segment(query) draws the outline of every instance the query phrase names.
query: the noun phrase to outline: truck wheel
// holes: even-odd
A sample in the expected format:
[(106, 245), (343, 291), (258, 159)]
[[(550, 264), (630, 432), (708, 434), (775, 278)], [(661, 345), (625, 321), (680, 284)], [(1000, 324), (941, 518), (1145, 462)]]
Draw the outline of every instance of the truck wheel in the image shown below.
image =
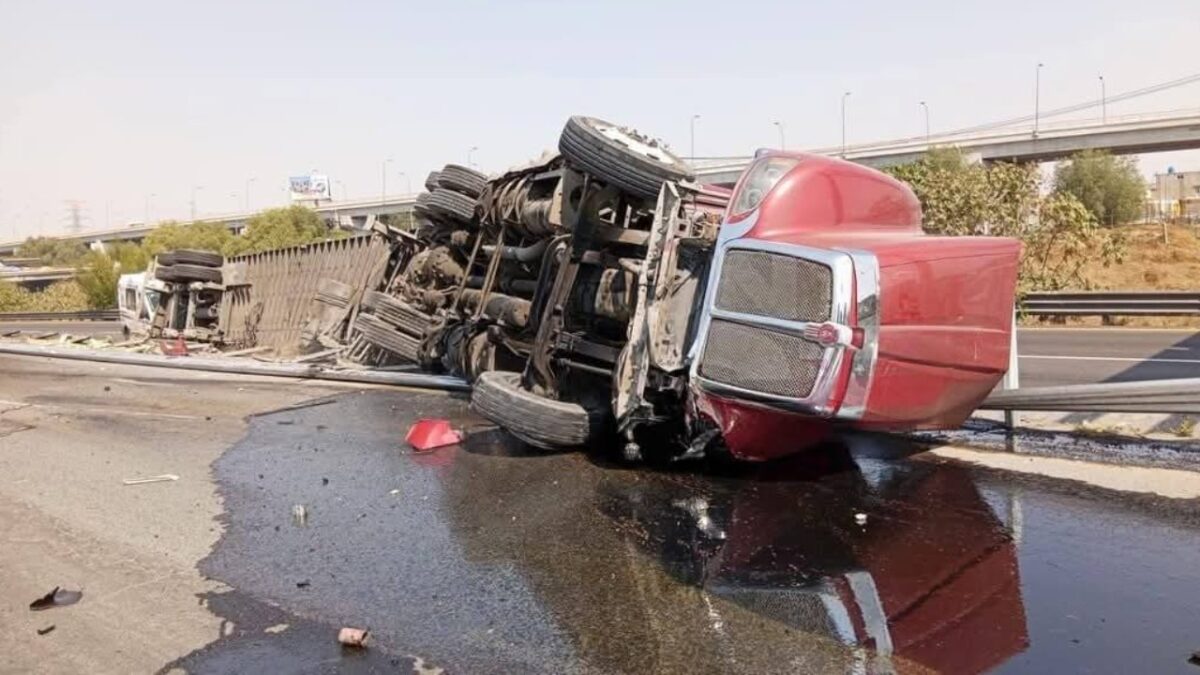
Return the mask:
[(435, 171), (431, 171), (425, 180), (424, 186), (427, 191), (431, 192), (438, 187), (438, 180), (439, 172)]
[(538, 395), (521, 388), (521, 373), (501, 371), (489, 371), (481, 374), (475, 382), (471, 399), (471, 408), (531, 445), (545, 449), (567, 448), (585, 445), (598, 436), (601, 420), (581, 405), (564, 401), (556, 401)]
[(437, 176), (437, 186), (445, 189), (454, 191), (472, 198), (477, 198), (482, 194), (487, 182), (486, 176), (481, 173), (459, 165), (447, 164)]
[(377, 317), (369, 314), (359, 314), (355, 321), (355, 326), (365, 341), (409, 361), (415, 362), (419, 359), (420, 345), (416, 338), (400, 333)]
[(642, 135), (635, 131), (599, 119), (574, 115), (567, 122), (560, 136), (559, 145), (560, 152), (573, 166), (634, 195), (649, 198), (657, 197), (663, 182), (683, 180), (692, 177), (692, 171), (683, 161), (661, 146), (660, 142)]
[(437, 215), (462, 221), (468, 223), (475, 219), (476, 199), (444, 188), (439, 188), (430, 194), (426, 206), (429, 211)]
[(373, 309), (375, 316), (384, 322), (404, 332), (417, 337), (423, 337), (430, 323), (430, 317), (414, 308), (410, 305), (387, 294), (375, 291), (368, 291), (364, 296), (364, 304), (369, 303)]
[(155, 274), (158, 278), (165, 281), (186, 282), (197, 281), (217, 283), (222, 283), (222, 270), (218, 268), (208, 267), (198, 265), (181, 263), (158, 268)]
[[(198, 266), (219, 268), (224, 264), (224, 258), (220, 254), (208, 251), (188, 249), (181, 249), (159, 255), (159, 263), (171, 265), (180, 264), (198, 265)], [(164, 262), (163, 257), (168, 257), (171, 262)]]

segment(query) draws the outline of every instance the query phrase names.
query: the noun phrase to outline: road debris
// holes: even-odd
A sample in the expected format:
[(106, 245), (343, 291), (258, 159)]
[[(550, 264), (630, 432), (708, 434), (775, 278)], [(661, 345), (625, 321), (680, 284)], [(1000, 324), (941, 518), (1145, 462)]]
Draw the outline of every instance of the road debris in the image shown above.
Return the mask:
[(31, 611), (41, 611), (55, 607), (68, 606), (79, 602), (83, 595), (83, 591), (73, 591), (65, 590), (60, 587), (55, 587), (52, 591), (30, 603), (29, 607)]
[(298, 526), (307, 526), (308, 512), (305, 506), (300, 504), (293, 505), (292, 512), (294, 524)]
[(863, 513), (855, 513), (855, 523), (861, 526), (866, 524), (868, 520), (867, 514)]
[(48, 634), (56, 629), (56, 625), (52, 624), (44, 628), (38, 629), (36, 631), (39, 636), (43, 636)]
[(458, 444), (462, 439), (461, 434), (451, 426), (447, 419), (424, 418), (419, 420), (411, 426), (406, 436), (406, 442), (419, 452), (426, 452), (441, 447)]
[(174, 474), (164, 474), (156, 476), (144, 478), (130, 479), (123, 479), (123, 484), (128, 486), (162, 482), (171, 482), (179, 480), (179, 476)]
[(1200, 666), (1200, 651), (1195, 651), (1189, 659), (1189, 663), (1193, 665)]
[(338, 642), (345, 646), (357, 648), (365, 648), (369, 633), (368, 629), (362, 629), (350, 627), (343, 627), (338, 634)]

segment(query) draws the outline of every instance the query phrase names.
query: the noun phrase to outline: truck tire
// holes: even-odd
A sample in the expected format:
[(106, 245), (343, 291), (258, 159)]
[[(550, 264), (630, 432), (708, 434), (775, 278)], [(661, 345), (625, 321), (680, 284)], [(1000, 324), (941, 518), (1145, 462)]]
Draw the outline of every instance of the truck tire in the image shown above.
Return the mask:
[(208, 251), (188, 249), (181, 249), (159, 254), (158, 259), (159, 263), (166, 265), (186, 264), (218, 268), (224, 264), (224, 258), (220, 254)]
[(422, 217), (428, 219), (433, 215), (429, 208), (429, 201), (431, 196), (431, 192), (423, 192), (416, 197), (414, 202), (413, 211), (416, 216)]
[(490, 371), (481, 374), (474, 384), (471, 400), (471, 408), (529, 444), (544, 449), (568, 448), (585, 445), (598, 436), (600, 420), (579, 404), (548, 399), (521, 388), (521, 374), (516, 372)]
[(418, 362), (420, 350), (420, 344), (417, 339), (399, 332), (374, 315), (366, 314), (359, 314), (355, 320), (355, 326), (365, 341), (392, 354), (413, 362)]
[(190, 282), (197, 281), (221, 284), (223, 271), (219, 268), (208, 267), (197, 265), (181, 263), (157, 268), (156, 275), (160, 280), (178, 282)]
[(657, 197), (663, 182), (684, 180), (693, 177), (693, 171), (680, 159), (660, 145), (658, 141), (646, 137), (631, 129), (624, 128), (599, 119), (574, 115), (567, 122), (560, 136), (559, 149), (568, 162), (576, 168), (632, 194), (647, 198)]
[(487, 179), (485, 175), (469, 168), (458, 165), (448, 164), (437, 175), (437, 186), (448, 190), (454, 191), (472, 198), (478, 198), (486, 187)]
[(435, 171), (431, 171), (425, 180), (424, 186), (427, 191), (431, 192), (438, 187), (438, 180), (439, 172)]
[(436, 215), (457, 220), (468, 223), (475, 219), (476, 199), (444, 188), (439, 188), (431, 193), (427, 203), (428, 210)]
[(384, 322), (408, 334), (419, 338), (423, 336), (430, 323), (430, 317), (404, 302), (384, 293), (369, 290), (364, 296), (364, 304), (368, 302), (373, 309), (375, 316)]

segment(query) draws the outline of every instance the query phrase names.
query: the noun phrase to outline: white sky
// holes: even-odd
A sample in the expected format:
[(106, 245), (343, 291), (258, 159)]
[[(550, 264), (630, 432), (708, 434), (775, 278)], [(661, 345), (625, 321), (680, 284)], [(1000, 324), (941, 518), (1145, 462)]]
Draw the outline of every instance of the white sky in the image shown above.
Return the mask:
[[(933, 131), (1032, 113), (1035, 63), (1043, 61), (1041, 106), (1048, 109), (1096, 98), (1102, 73), (1110, 95), (1199, 72), (1200, 1), (1162, 0), (1152, 5), (1109, 0), (1017, 1), (999, 3), (858, 1), (853, 3), (683, 2), (330, 2), (73, 2), (0, 0), (0, 240), (65, 230), (68, 200), (81, 200), (88, 230), (144, 219), (187, 218), (194, 186), (200, 215), (240, 210), (251, 177), (250, 204), (256, 208), (282, 204), (287, 177), (318, 169), (332, 177), (335, 195), (378, 196), (385, 159), (389, 194), (418, 188), (427, 172), (447, 162), (475, 161), (484, 170), (498, 170), (552, 147), (567, 115), (584, 113), (630, 124), (668, 141), (681, 154), (688, 153), (690, 117), (695, 113), (697, 155), (744, 155), (779, 140), (772, 120), (783, 121), (789, 147), (822, 147), (840, 143), (840, 93), (850, 89), (847, 130), (850, 144), (920, 134), (924, 124), (918, 101), (929, 102)], [(1200, 107), (1199, 83), (1109, 107), (1109, 115)], [(1200, 151), (1143, 156), (1141, 170), (1200, 169)]]

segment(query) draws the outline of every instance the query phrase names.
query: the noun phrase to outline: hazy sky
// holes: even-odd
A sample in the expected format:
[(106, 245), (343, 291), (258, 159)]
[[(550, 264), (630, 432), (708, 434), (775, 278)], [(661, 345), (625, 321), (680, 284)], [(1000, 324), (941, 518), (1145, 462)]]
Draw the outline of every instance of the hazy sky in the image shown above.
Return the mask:
[[(743, 155), (779, 141), (771, 120), (782, 120), (790, 148), (839, 144), (841, 92), (850, 90), (847, 127), (850, 144), (923, 133), (922, 99), (929, 103), (933, 131), (1032, 113), (1036, 62), (1044, 62), (1041, 92), (1043, 110), (1096, 98), (1102, 73), (1110, 95), (1199, 72), (1200, 1), (1056, 0), (993, 2), (708, 2), (350, 2), (123, 2), (0, 1), (0, 239), (64, 231), (68, 200), (81, 200), (89, 230), (143, 219), (149, 194), (150, 219), (187, 218), (193, 187), (201, 215), (241, 209), (247, 179), (253, 208), (282, 204), (287, 176), (320, 170), (353, 198), (380, 194), (382, 162), (388, 158), (388, 193), (403, 193), (440, 164), (472, 160), (485, 170), (498, 170), (552, 147), (567, 115), (585, 113), (636, 126), (688, 153), (690, 116), (696, 114), (697, 155)], [(1108, 115), (1200, 107), (1200, 83), (1109, 107)], [(1143, 172), (1200, 167), (1200, 152), (1142, 157)]]

